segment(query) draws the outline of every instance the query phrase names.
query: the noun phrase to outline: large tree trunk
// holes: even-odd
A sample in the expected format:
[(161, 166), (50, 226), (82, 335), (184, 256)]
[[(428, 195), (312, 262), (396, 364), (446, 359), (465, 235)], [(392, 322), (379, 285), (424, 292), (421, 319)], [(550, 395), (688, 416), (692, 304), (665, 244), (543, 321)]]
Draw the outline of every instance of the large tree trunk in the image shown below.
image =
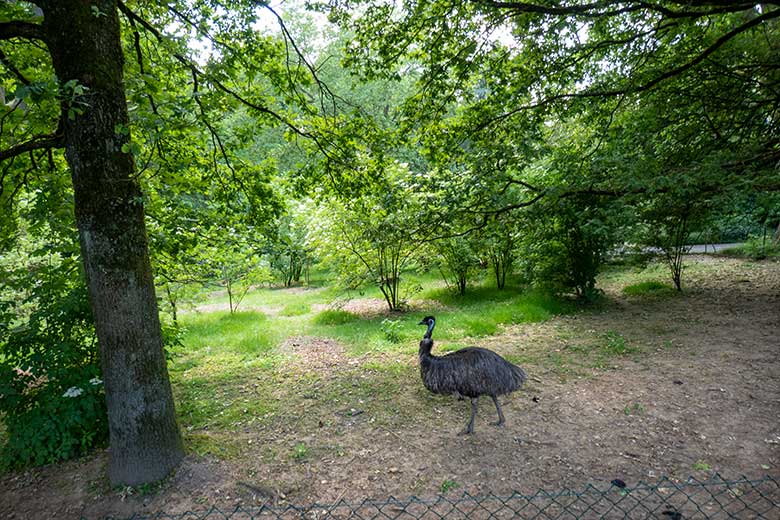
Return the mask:
[(163, 350), (161, 332), (147, 245), (142, 198), (133, 156), (121, 147), (128, 142), (127, 133), (118, 131), (129, 124), (123, 81), (123, 60), (116, 0), (38, 0), (44, 14), (43, 28), (55, 71), (62, 85), (73, 79), (88, 90), (69, 101), (67, 90), (63, 105), (66, 158), (70, 167), (75, 195), (76, 220), (99, 344), (106, 395), (110, 433), (109, 477), (112, 484), (136, 485), (164, 478), (181, 460), (183, 452)]

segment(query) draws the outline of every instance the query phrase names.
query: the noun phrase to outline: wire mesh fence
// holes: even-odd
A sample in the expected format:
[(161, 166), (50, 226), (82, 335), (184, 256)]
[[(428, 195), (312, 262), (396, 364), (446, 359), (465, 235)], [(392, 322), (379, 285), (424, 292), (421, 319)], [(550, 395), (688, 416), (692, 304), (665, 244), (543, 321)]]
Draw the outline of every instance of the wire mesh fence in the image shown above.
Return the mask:
[(170, 514), (161, 512), (153, 515), (133, 516), (126, 520), (267, 520), (381, 519), (404, 520), (471, 519), (577, 520), (582, 519), (657, 519), (664, 520), (723, 519), (780, 520), (780, 485), (777, 479), (768, 476), (754, 480), (744, 478), (729, 480), (717, 476), (704, 482), (693, 478), (679, 483), (665, 477), (653, 483), (641, 482), (632, 488), (617, 480), (602, 486), (589, 485), (580, 490), (542, 491), (528, 495), (517, 493), (506, 496), (487, 495), (475, 496), (465, 493), (457, 497), (443, 495), (430, 499), (410, 498), (406, 499), (366, 500), (359, 502), (340, 501), (332, 504), (326, 504), (243, 507), (225, 510), (214, 507), (207, 510)]

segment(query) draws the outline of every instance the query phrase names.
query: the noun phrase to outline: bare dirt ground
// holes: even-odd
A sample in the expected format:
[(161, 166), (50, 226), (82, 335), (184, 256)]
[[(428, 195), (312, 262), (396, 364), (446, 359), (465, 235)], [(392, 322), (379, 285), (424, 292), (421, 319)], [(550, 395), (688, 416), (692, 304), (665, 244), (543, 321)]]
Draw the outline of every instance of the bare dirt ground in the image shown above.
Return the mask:
[[(397, 427), (354, 408), (311, 429), (262, 429), (242, 432), (249, 447), (242, 457), (225, 461), (190, 454), (176, 473), (153, 492), (109, 489), (105, 481), (106, 453), (100, 453), (86, 458), (0, 477), (0, 518), (24, 519), (125, 517), (164, 511), (170, 514), (202, 510), (214, 505), (227, 510), (239, 505), (355, 501), (371, 498), (430, 496), (440, 492), (473, 494), (552, 491), (620, 478), (630, 485), (664, 476), (683, 479), (692, 474), (701, 480), (716, 472), (727, 478), (780, 475), (780, 263), (696, 257), (701, 267), (688, 276), (684, 295), (657, 298), (623, 296), (619, 284), (607, 285), (608, 301), (602, 308), (530, 325), (516, 326), (478, 343), (506, 354), (546, 353), (542, 361), (525, 366), (531, 377), (525, 389), (502, 399), (507, 422), (503, 429), (490, 425), (496, 414), (489, 399), (482, 399), (474, 436), (455, 435), (468, 419), (468, 404), (428, 395), (417, 380), (410, 378), (396, 398), (399, 406), (418, 409), (417, 420)], [(282, 348), (298, 363), (318, 371), (360, 370), (366, 359), (347, 357), (337, 344), (306, 337), (290, 339)], [(580, 354), (606, 337), (622, 341), (637, 352), (594, 364)], [(299, 458), (280, 455), (300, 441), (312, 451)], [(399, 363), (416, 364), (414, 356), (400, 357)]]

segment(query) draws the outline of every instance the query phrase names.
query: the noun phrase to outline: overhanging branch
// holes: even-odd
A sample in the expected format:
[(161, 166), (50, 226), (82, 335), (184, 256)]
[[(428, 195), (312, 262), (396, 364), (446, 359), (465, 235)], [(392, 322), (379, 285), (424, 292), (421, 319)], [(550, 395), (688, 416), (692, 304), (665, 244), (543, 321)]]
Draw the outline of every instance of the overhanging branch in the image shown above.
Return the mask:
[(0, 162), (34, 150), (58, 148), (64, 147), (64, 136), (52, 134), (36, 136), (29, 140), (6, 149), (0, 151)]
[(44, 40), (43, 30), (41, 25), (29, 22), (17, 21), (6, 22), (0, 23), (0, 40), (6, 40), (16, 38), (22, 38), (40, 40)]
[[(323, 156), (329, 160), (336, 159), (328, 148), (338, 147), (334, 142), (330, 142), (326, 136), (310, 132), (298, 126), (292, 121), (268, 107), (248, 99), (243, 95), (213, 76), (202, 70), (194, 60), (180, 53), (173, 52), (172, 57), (192, 72), (194, 76), (211, 85), (216, 89), (226, 94), (241, 104), (259, 113), (264, 114), (275, 120), (297, 135), (312, 141)], [(149, 32), (159, 42), (164, 43), (167, 39), (159, 30), (146, 20), (128, 7), (120, 0), (117, 7), (128, 20), (132, 20)]]
[[(714, 15), (744, 11), (755, 7), (756, 2), (711, 1), (693, 2), (689, 1), (673, 2), (678, 4), (680, 8), (688, 8), (677, 10), (657, 3), (640, 0), (627, 3), (623, 0), (605, 0), (584, 4), (561, 2), (550, 5), (531, 2), (519, 2), (488, 0), (477, 0), (479, 4), (496, 9), (509, 11), (515, 14), (539, 14), (551, 16), (569, 16), (583, 18), (599, 18), (640, 11), (657, 12), (668, 18), (697, 18)], [(766, 2), (771, 5), (777, 2)]]
[(547, 97), (535, 103), (524, 105), (487, 120), (478, 126), (475, 130), (479, 131), (509, 118), (519, 113), (547, 106), (557, 101), (592, 98), (608, 98), (636, 94), (648, 91), (665, 81), (680, 75), (698, 65), (735, 37), (771, 19), (780, 18), (780, 9), (775, 9), (756, 17), (724, 34), (713, 43), (698, 54), (694, 58), (680, 66), (669, 69), (650, 80), (637, 86), (627, 86), (623, 88), (607, 89), (603, 90), (597, 89), (586, 90), (579, 92), (559, 94)]

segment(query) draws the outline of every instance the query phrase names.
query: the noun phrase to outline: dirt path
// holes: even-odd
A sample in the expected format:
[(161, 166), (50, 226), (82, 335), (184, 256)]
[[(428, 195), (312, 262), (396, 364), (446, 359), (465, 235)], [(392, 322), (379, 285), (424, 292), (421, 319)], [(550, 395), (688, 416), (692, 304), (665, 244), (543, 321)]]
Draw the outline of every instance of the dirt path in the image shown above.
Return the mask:
[[(253, 431), (242, 434), (255, 445), (242, 460), (221, 461), (189, 455), (181, 469), (157, 491), (144, 496), (106, 488), (104, 482), (105, 454), (0, 477), (0, 518), (95, 518), (105, 515), (202, 510), (214, 504), (229, 510), (239, 504), (333, 502), (414, 495), (430, 496), (447, 487), (450, 493), (499, 494), (578, 487), (619, 478), (631, 485), (663, 476), (681, 478), (719, 473), (725, 477), (780, 475), (780, 264), (700, 257), (704, 268), (689, 276), (685, 295), (660, 299), (623, 297), (618, 286), (608, 287), (610, 302), (603, 310), (558, 318), (539, 324), (515, 327), (479, 343), (506, 353), (547, 352), (549, 362), (526, 366), (531, 377), (526, 389), (502, 400), (508, 423), (502, 430), (490, 425), (495, 412), (489, 401), (483, 398), (474, 436), (455, 435), (468, 418), (468, 404), (428, 395), (412, 373), (394, 398), (399, 408), (416, 407), (417, 421), (397, 427), (374, 420), (368, 413), (345, 414), (309, 431)], [(560, 371), (554, 362), (579, 355), (609, 337), (641, 352), (608, 360), (605, 367), (581, 363), (576, 370)], [(293, 355), (311, 351), (313, 363), (322, 371), (344, 363), (344, 353), (337, 345), (310, 338), (292, 338), (284, 348)], [(311, 448), (313, 455), (296, 460), (280, 454), (299, 440)], [(415, 358), (401, 360), (413, 365)]]

